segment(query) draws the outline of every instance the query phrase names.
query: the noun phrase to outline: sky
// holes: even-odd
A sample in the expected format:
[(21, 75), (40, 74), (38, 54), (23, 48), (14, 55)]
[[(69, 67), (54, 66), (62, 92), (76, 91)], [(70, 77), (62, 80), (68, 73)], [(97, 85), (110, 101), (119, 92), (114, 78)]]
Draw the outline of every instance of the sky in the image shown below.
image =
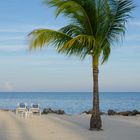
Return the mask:
[[(54, 8), (48, 8), (44, 3), (43, 5), (43, 0), (1, 0), (0, 9), (0, 92), (40, 92), (38, 91), (45, 92), (92, 92), (92, 75), (91, 58), (89, 57), (82, 61), (77, 57), (69, 57), (65, 55), (59, 54), (51, 46), (37, 51), (29, 51), (29, 42), (27, 36), (31, 31), (35, 29), (42, 28), (58, 29), (67, 24), (67, 20), (63, 17), (55, 18), (54, 14), (55, 10)], [(111, 47), (111, 54), (109, 60), (104, 65), (100, 65), (99, 80), (100, 87), (100, 91), (105, 92), (140, 92), (140, 13), (140, 0), (134, 0), (135, 5), (137, 6), (132, 15), (134, 17), (128, 22), (127, 27), (126, 34), (123, 41)]]

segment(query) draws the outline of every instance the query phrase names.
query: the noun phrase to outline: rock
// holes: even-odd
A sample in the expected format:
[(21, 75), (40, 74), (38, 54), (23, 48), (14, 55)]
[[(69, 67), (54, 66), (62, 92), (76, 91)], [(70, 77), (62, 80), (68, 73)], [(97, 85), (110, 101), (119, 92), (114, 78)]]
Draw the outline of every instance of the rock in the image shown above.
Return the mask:
[(118, 112), (119, 115), (128, 116), (134, 116), (138, 114), (140, 114), (140, 112), (137, 110), (132, 110), (134, 111), (130, 111)]
[(46, 108), (43, 110), (43, 114), (53, 113), (61, 115), (60, 114), (62, 115), (65, 114), (65, 111), (60, 109), (58, 110), (53, 110), (50, 108)]
[(116, 115), (118, 113), (116, 111), (109, 109), (108, 111), (108, 115)]
[(138, 110), (128, 111), (117, 112), (113, 110), (109, 109), (111, 110), (108, 110), (108, 115), (117, 115), (130, 116), (134, 116), (138, 114), (140, 114), (140, 112)]
[(57, 113), (55, 113), (60, 115), (61, 113), (61, 115), (65, 114), (65, 111), (63, 110), (57, 110)]
[(140, 114), (140, 112), (137, 110), (133, 110), (130, 115), (134, 116), (138, 114)]
[(130, 116), (132, 112), (130, 111), (122, 111), (124, 112), (119, 112), (116, 114), (126, 116)]
[(82, 114), (85, 114), (83, 113), (87, 114), (91, 114), (91, 110), (87, 111), (83, 111)]
[[(90, 111), (83, 111), (82, 114), (92, 114), (92, 110), (88, 110)], [(100, 112), (100, 115), (104, 115), (106, 113), (104, 112)]]
[(43, 114), (54, 113), (54, 111), (50, 108), (46, 108), (43, 110)]

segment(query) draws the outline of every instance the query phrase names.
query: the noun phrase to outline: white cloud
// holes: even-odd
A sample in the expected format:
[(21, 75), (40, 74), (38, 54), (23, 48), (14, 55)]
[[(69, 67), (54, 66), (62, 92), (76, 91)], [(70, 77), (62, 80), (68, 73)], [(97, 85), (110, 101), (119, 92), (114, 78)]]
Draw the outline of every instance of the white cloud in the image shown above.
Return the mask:
[(140, 26), (140, 21), (134, 21), (129, 23), (131, 24), (129, 25), (136, 26)]
[[(0, 51), (9, 52), (23, 51), (27, 51), (29, 46), (28, 37), (27, 39), (28, 32), (29, 34), (32, 30), (36, 29), (41, 28), (59, 29), (57, 27), (51, 26), (35, 25), (13, 25), (6, 27), (8, 26), (2, 25), (4, 26), (0, 26)], [(5, 33), (7, 34), (2, 34)], [(19, 34), (14, 34), (17, 33)]]
[(7, 91), (13, 91), (14, 89), (14, 87), (12, 83), (8, 81), (5, 82), (0, 85), (1, 90), (0, 88), (0, 90)]
[(8, 35), (4, 36), (0, 35), (0, 41), (14, 41), (18, 40), (22, 41), (26, 40), (27, 37), (23, 35), (10, 35), (12, 36)]
[(13, 33), (21, 32), (26, 33), (30, 33), (32, 30), (40, 28), (44, 28), (55, 29), (55, 30), (59, 29), (59, 26), (45, 25), (23, 25), (19, 24), (21, 25), (13, 25), (6, 27), (8, 26), (2, 25), (4, 26), (1, 25), (0, 29), (0, 33), (3, 32), (7, 33), (5, 32), (10, 33), (8, 32)]
[(137, 34), (133, 35), (127, 35), (125, 38), (125, 40), (130, 41), (140, 41), (140, 35), (139, 34), (135, 35)]
[(13, 52), (24, 51), (28, 50), (28, 45), (0, 45), (0, 51), (3, 52)]

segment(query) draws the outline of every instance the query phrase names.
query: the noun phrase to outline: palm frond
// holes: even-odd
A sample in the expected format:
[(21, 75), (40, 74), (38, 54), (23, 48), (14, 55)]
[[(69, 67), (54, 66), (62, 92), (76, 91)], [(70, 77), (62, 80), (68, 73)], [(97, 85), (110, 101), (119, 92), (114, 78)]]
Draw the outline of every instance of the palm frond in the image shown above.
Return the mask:
[(65, 44), (65, 43), (71, 39), (73, 38), (61, 32), (53, 30), (47, 29), (38, 29), (33, 31), (28, 35), (31, 43), (30, 44), (30, 49), (36, 49), (38, 46), (38, 48), (42, 48), (44, 45), (48, 45), (51, 44), (58, 48)]
[(86, 2), (82, 0), (64, 0), (66, 1), (62, 0), (47, 0), (47, 4), (48, 4), (57, 8), (56, 13), (56, 17), (60, 15), (61, 14), (63, 14), (70, 19), (71, 19), (72, 24), (79, 25), (85, 29), (85, 30), (88, 34), (92, 34), (92, 26), (90, 21), (90, 17), (87, 14), (83, 6), (84, 6)]
[[(98, 15), (100, 19), (99, 22), (97, 30), (97, 36), (96, 41), (99, 42), (99, 48), (102, 50), (103, 54), (103, 59), (102, 63), (106, 61), (107, 60), (110, 53), (110, 49), (109, 48), (115, 41), (119, 41), (119, 38), (120, 40), (122, 36), (124, 36), (126, 28), (126, 23), (131, 16), (130, 17), (130, 13), (135, 6), (134, 6), (132, 1), (130, 0), (104, 0), (104, 2), (102, 2), (103, 8), (100, 8)], [(106, 55), (104, 54), (107, 53)], [(107, 46), (109, 47), (106, 47)]]
[(109, 28), (107, 32), (107, 36), (110, 41), (118, 40), (119, 38), (125, 34), (126, 27), (125, 29), (125, 27), (126, 23), (131, 16), (130, 17), (130, 12), (136, 7), (132, 4), (134, 3), (130, 0), (109, 0), (111, 1), (110, 4), (109, 2), (111, 11), (110, 16), (110, 24)]
[(85, 55), (92, 53), (91, 52), (93, 53), (94, 51), (95, 42), (95, 38), (93, 36), (83, 35), (78, 35), (78, 36), (70, 40), (66, 43), (65, 43), (63, 47), (59, 49), (59, 52), (64, 52), (69, 55), (73, 55), (72, 54), (76, 55), (80, 55), (82, 59), (83, 57), (84, 59)]
[(64, 33), (72, 37), (75, 37), (79, 35), (86, 34), (86, 33), (82, 27), (72, 24), (70, 24), (66, 26), (61, 28), (60, 30), (59, 28), (59, 31)]
[(108, 60), (109, 56), (111, 51), (110, 44), (107, 40), (103, 46), (102, 51), (102, 64)]
[(87, 54), (100, 56), (102, 53), (102, 64), (109, 58), (111, 44), (115, 41), (119, 40), (125, 33), (125, 28), (131, 12), (135, 7), (132, 0), (45, 0), (46, 3), (51, 6), (56, 8), (56, 16), (59, 16), (61, 14), (70, 19), (70, 23), (66, 26), (56, 31), (48, 29), (39, 29), (32, 31), (29, 35), (30, 40), (31, 38), (31, 43), (30, 48), (32, 49), (41, 48), (45, 45), (53, 44), (57, 48), (58, 52), (65, 53), (69, 55), (79, 55), (84, 58)]

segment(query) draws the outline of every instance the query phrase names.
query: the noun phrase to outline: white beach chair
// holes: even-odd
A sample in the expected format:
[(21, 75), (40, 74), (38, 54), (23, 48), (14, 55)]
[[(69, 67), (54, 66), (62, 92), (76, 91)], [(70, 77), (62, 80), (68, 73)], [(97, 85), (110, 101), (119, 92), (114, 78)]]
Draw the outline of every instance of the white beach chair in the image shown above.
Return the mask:
[(23, 114), (27, 112), (28, 112), (27, 105), (26, 103), (18, 103), (18, 107), (16, 109), (16, 114)]
[(33, 114), (37, 114), (41, 115), (41, 110), (39, 104), (31, 104), (31, 109), (30, 107), (29, 112), (32, 112)]

